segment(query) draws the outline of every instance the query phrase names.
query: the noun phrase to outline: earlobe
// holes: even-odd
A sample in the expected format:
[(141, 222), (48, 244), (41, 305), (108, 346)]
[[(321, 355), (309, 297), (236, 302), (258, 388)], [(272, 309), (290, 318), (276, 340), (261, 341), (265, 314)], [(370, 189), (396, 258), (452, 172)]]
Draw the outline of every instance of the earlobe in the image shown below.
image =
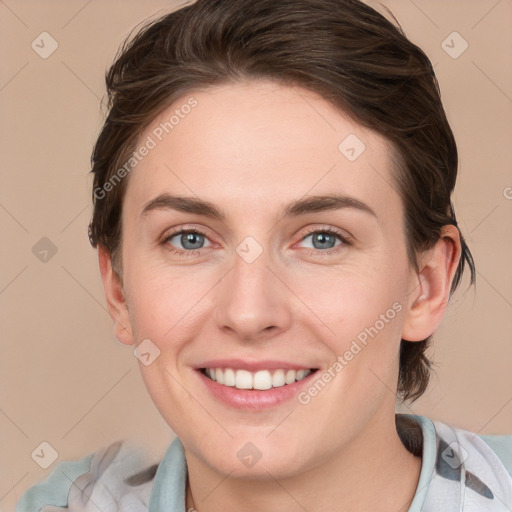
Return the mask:
[(420, 341), (429, 337), (438, 327), (445, 313), (450, 295), (451, 284), (455, 275), (461, 254), (460, 236), (457, 227), (451, 225), (447, 225), (442, 228), (440, 238), (432, 248), (424, 252), (420, 257), (419, 270), (415, 272), (411, 282), (412, 286), (409, 295), (409, 307), (401, 338), (408, 341)]
[(109, 313), (114, 323), (114, 330), (115, 336), (122, 344), (131, 345), (134, 343), (129, 314), (123, 290), (122, 284), (119, 278), (113, 271), (111, 258), (107, 249), (99, 244), (98, 249), (98, 255), (100, 271), (103, 284)]

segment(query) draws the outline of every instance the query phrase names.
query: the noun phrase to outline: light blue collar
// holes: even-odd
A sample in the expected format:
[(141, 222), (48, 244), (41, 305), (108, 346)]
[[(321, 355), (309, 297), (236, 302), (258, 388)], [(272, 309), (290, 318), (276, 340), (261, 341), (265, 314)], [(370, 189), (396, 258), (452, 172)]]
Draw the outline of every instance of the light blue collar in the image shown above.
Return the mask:
[(416, 492), (408, 512), (421, 512), (424, 503), (428, 492), (430, 483), (435, 470), (436, 450), (436, 432), (434, 424), (431, 420), (425, 417), (416, 415), (403, 415), (410, 417), (420, 424), (423, 432), (422, 464)]
[(155, 476), (149, 504), (148, 512), (185, 512), (185, 496), (187, 476), (187, 469), (184, 448), (180, 440), (176, 437), (167, 450), (157, 469)]

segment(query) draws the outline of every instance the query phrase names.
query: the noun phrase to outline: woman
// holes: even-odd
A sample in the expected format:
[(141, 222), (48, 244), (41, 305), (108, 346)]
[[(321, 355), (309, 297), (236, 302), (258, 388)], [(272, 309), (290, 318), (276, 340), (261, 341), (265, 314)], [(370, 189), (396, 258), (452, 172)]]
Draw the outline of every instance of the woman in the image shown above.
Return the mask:
[(117, 339), (134, 348), (149, 395), (177, 437), (159, 464), (144, 468), (125, 443), (116, 443), (75, 462), (60, 463), (48, 480), (28, 490), (18, 504), (18, 510), (94, 510), (267, 510), (498, 511), (512, 509), (511, 437), (493, 441), (421, 416), (395, 414), (396, 399), (415, 400), (427, 389), (430, 368), (426, 348), (467, 265), (474, 277), (472, 256), (459, 231), (451, 200), (457, 173), (457, 148), (440, 100), (438, 86), (430, 61), (399, 29), (370, 7), (356, 0), (199, 0), (148, 25), (125, 46), (106, 76), (111, 108), (92, 155), (94, 182), (90, 241), (97, 248), (104, 288)]

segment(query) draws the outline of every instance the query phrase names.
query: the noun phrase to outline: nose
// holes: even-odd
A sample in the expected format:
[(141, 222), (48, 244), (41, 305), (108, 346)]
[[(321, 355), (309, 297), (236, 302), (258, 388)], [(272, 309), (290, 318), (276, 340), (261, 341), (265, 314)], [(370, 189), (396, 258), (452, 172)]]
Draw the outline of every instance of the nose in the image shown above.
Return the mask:
[(280, 332), (289, 328), (291, 321), (291, 294), (285, 283), (285, 275), (273, 264), (265, 251), (250, 263), (238, 254), (234, 255), (234, 265), (231, 271), (227, 273), (216, 288), (214, 320), (219, 329), (228, 332), (241, 341), (252, 342), (274, 337)]

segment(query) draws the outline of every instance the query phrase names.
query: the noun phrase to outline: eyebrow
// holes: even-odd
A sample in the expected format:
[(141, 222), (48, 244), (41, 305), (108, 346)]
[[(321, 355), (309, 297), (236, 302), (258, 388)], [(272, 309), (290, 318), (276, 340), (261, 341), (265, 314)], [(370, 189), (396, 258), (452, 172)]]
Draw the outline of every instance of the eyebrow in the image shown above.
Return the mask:
[[(294, 217), (316, 212), (338, 210), (346, 208), (353, 208), (371, 215), (377, 218), (376, 212), (365, 203), (356, 198), (341, 194), (322, 195), (308, 196), (291, 202), (283, 207), (279, 215), (277, 220), (280, 221), (285, 218)], [(141, 212), (141, 218), (155, 210), (165, 210), (170, 209), (185, 213), (196, 214), (223, 221), (227, 218), (225, 211), (210, 202), (202, 200), (198, 198), (187, 196), (179, 196), (165, 193), (158, 196), (146, 203)]]

